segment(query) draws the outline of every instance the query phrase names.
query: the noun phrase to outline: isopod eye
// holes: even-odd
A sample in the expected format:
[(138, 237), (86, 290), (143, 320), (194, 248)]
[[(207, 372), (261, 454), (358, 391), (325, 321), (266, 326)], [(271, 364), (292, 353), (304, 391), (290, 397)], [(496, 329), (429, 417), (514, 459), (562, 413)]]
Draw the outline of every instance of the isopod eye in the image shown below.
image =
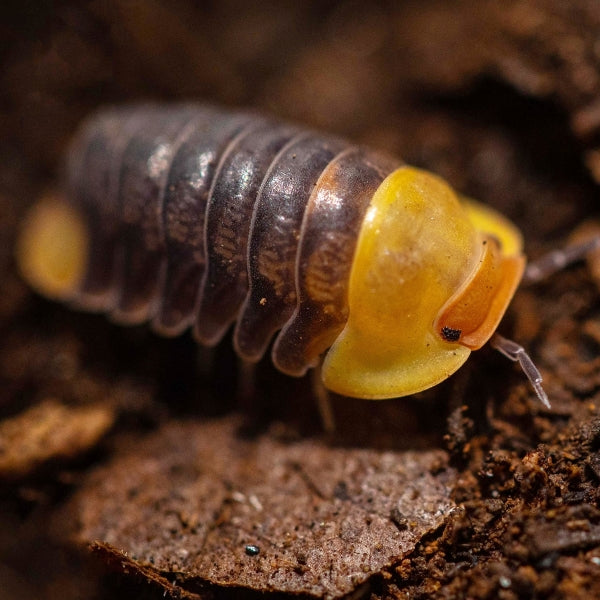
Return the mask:
[(443, 339), (450, 342), (455, 342), (459, 341), (462, 331), (461, 329), (457, 329), (446, 326), (441, 327), (441, 334)]
[(474, 271), (442, 308), (434, 324), (443, 339), (459, 343), (473, 350), (481, 348), (489, 339), (496, 329), (521, 279), (525, 265), (525, 258), (520, 255), (507, 256), (502, 253), (499, 241), (495, 236), (483, 236), (481, 258)]
[[(474, 335), (479, 341), (493, 332), (520, 280), (523, 264), (520, 235), (512, 225), (492, 210), (470, 201), (462, 202), (445, 182), (434, 175), (409, 167), (402, 167), (387, 177), (374, 195), (360, 231), (349, 283), (349, 315), (347, 323), (325, 357), (322, 373), (326, 387), (341, 394), (374, 399), (387, 398), (412, 394), (435, 385), (448, 377), (465, 362), (475, 344), (467, 345), (462, 342)], [(459, 306), (461, 298), (470, 302), (462, 314)], [(444, 309), (449, 307), (449, 319), (439, 318)], [(496, 236), (502, 246), (492, 240)]]

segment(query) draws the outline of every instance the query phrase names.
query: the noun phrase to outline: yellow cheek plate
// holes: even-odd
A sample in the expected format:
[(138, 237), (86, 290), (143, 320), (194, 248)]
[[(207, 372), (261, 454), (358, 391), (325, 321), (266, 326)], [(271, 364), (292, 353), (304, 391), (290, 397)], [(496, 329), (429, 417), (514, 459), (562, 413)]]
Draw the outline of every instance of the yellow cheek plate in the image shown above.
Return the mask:
[(439, 383), (459, 368), (469, 356), (471, 350), (461, 345), (445, 341), (433, 330), (433, 323), (441, 308), (460, 286), (467, 276), (474, 271), (480, 258), (480, 242), (478, 233), (453, 190), (440, 177), (409, 167), (402, 167), (387, 177), (375, 194), (362, 226), (349, 282), (349, 317), (345, 327), (326, 355), (323, 366), (323, 379), (327, 388), (343, 395), (374, 399), (381, 399), (412, 394)]

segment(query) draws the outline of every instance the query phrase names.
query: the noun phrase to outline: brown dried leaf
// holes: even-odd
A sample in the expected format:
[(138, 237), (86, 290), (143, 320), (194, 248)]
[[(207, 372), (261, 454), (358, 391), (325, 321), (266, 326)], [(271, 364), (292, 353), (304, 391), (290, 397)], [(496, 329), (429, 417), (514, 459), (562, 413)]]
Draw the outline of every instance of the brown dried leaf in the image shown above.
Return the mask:
[(372, 450), (333, 448), (313, 439), (287, 445), (267, 435), (254, 440), (241, 438), (237, 433), (237, 423), (231, 419), (200, 423), (174, 423), (115, 458), (112, 463), (95, 471), (68, 509), (81, 525), (75, 536), (82, 544), (98, 541), (124, 551), (141, 571), (150, 569), (159, 574), (178, 575), (178, 584), (194, 592), (194, 580), (221, 586), (232, 586), (335, 598), (349, 593), (369, 578), (405, 556), (425, 534), (440, 526), (454, 506), (448, 495), (454, 474), (443, 451), (376, 452)]
[(100, 556), (105, 563), (120, 571), (128, 574), (132, 576), (141, 578), (163, 589), (163, 597), (177, 598), (183, 600), (200, 600), (203, 596), (184, 590), (174, 582), (169, 581), (166, 577), (160, 575), (155, 569), (146, 567), (133, 560), (124, 552), (107, 544), (100, 542), (91, 543), (91, 549), (96, 555)]
[(0, 478), (10, 479), (26, 476), (42, 464), (52, 459), (74, 457), (92, 448), (114, 423), (114, 412), (105, 406), (91, 406), (75, 407), (67, 406), (54, 399), (49, 399), (15, 416), (0, 423)]

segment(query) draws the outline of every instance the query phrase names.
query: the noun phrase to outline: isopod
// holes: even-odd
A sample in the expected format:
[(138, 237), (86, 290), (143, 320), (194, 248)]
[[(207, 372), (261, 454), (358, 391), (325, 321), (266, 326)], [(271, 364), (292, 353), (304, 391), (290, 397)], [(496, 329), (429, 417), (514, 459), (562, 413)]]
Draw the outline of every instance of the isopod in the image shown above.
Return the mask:
[[(148, 105), (108, 108), (86, 121), (75, 138), (67, 159), (65, 191), (61, 198), (38, 202), (26, 220), (16, 254), (24, 277), (40, 293), (84, 309), (106, 312), (117, 322), (132, 324), (149, 321), (158, 334), (177, 335), (191, 326), (199, 343), (215, 346), (232, 326), (235, 351), (242, 359), (256, 363), (270, 347), (273, 364), (284, 373), (299, 377), (321, 362), (325, 388), (347, 396), (378, 399), (408, 395), (427, 389), (447, 378), (492, 337), (521, 280), (526, 264), (519, 230), (495, 210), (457, 195), (447, 183), (433, 174), (406, 165), (392, 157), (335, 137), (246, 112), (231, 112), (204, 105), (183, 104), (166, 106)], [(547, 402), (537, 369), (520, 346), (496, 335), (492, 343), (510, 358), (520, 361), (542, 400)]]

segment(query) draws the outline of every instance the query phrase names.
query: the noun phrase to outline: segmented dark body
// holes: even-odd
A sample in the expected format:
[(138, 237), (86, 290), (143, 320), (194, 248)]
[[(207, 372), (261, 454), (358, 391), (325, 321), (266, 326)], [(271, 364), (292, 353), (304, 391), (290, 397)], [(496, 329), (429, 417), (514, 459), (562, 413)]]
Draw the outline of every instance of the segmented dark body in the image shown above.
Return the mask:
[(209, 106), (181, 105), (128, 107), (106, 110), (86, 122), (73, 144), (68, 165), (67, 196), (86, 218), (90, 239), (90, 260), (77, 302), (85, 308), (105, 311), (120, 322), (137, 323), (149, 320), (160, 334), (176, 335), (191, 325), (200, 343), (215, 345), (235, 320), (234, 345), (240, 357), (254, 361), (262, 357), (276, 331), (281, 330), (273, 346), (273, 362), (281, 371), (301, 376), (331, 344), (347, 320), (347, 286), (358, 233), (370, 199), (384, 178), (398, 166), (398, 161), (331, 136), (324, 135), (248, 113), (223, 111)]

